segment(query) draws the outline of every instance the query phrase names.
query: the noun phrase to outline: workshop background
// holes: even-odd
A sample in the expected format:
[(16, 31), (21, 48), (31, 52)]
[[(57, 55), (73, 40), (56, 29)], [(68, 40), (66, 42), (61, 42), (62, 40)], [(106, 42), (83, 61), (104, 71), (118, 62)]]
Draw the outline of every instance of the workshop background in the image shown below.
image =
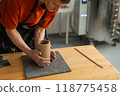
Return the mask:
[[(119, 60), (120, 54), (119, 56), (120, 52), (120, 10), (119, 3), (120, 5), (120, 0), (71, 0), (71, 2), (67, 5), (67, 10), (65, 10), (65, 12), (58, 12), (58, 13), (49, 29), (47, 29), (48, 33), (48, 37), (52, 44), (51, 48), (53, 49), (55, 48), (70, 47), (75, 46), (90, 45), (88, 44), (95, 46), (106, 59), (119, 71), (120, 71), (120, 58)], [(66, 37), (66, 28), (69, 27), (68, 40), (68, 44), (65, 43)], [(69, 13), (70, 14), (69, 19), (69, 24), (67, 24), (68, 14)], [(66, 7), (62, 7), (63, 11)], [(60, 32), (62, 33), (60, 36)], [(71, 10), (73, 11), (68, 11)], [(60, 24), (61, 21), (61, 26)]]

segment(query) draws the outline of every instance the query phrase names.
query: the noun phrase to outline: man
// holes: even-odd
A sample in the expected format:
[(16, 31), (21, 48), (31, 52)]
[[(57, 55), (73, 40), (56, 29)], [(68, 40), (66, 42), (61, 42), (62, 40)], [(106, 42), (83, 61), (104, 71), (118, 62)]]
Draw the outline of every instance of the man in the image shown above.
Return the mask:
[[(57, 12), (61, 6), (64, 6), (70, 2), (70, 0), (1, 0), (0, 3), (0, 33), (1, 45), (0, 43), (1, 48), (0, 51), (3, 47), (3, 49), (8, 49), (4, 47), (9, 46), (13, 47), (14, 45), (16, 46), (15, 49), (19, 49), (21, 50), (34, 60), (39, 66), (46, 66), (50, 64), (50, 58), (44, 58), (40, 56), (41, 53), (37, 51), (38, 43), (42, 40), (44, 39), (45, 32), (45, 28), (49, 28)], [(29, 34), (33, 34), (35, 38), (35, 49), (30, 48), (23, 39), (22, 35), (28, 32)], [(55, 53), (53, 52), (51, 52), (51, 60), (55, 60), (56, 58)], [(44, 20), (40, 24), (41, 18), (43, 19), (44, 17)], [(32, 39), (31, 37), (30, 39)], [(3, 43), (2, 41), (3, 39)], [(28, 36), (29, 38), (29, 35)]]

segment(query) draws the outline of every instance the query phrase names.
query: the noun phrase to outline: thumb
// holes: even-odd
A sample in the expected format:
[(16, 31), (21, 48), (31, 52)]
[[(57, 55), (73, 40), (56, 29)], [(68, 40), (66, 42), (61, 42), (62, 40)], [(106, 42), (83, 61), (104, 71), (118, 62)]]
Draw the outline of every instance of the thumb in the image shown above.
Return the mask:
[(37, 50), (37, 54), (40, 55), (41, 55), (41, 51)]

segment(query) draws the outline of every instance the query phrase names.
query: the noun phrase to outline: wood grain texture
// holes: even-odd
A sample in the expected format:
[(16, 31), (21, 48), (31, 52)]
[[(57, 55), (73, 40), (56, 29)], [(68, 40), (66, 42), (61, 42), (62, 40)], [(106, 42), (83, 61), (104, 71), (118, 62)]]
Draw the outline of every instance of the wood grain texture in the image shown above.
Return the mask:
[[(120, 80), (120, 73), (116, 70), (112, 64), (110, 64), (100, 52), (94, 47), (90, 45), (86, 45), (88, 46), (81, 46), (65, 48), (52, 49), (52, 51), (59, 51), (59, 52), (69, 66), (71, 68), (72, 72), (65, 73), (53, 75), (41, 77), (30, 79), (31, 80)], [(21, 58), (21, 55), (25, 55), (25, 54), (21, 52), (22, 53), (16, 53), (6, 54), (2, 55), (4, 56), (4, 60), (8, 59), (11, 64), (11, 66), (1, 68), (0, 71), (0, 79), (13, 79), (11, 80), (20, 79), (26, 79), (24, 69)], [(78, 48), (79, 49), (91, 58), (96, 62), (102, 65), (105, 68), (101, 68), (97, 66), (92, 62), (81, 54), (74, 49), (74, 48)]]

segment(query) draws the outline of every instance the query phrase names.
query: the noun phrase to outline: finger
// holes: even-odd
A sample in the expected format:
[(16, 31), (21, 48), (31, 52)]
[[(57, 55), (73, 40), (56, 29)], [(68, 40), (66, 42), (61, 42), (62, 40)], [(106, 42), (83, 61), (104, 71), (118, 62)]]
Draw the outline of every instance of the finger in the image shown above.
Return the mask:
[(56, 56), (52, 56), (54, 57), (51, 57), (50, 61), (52, 62), (52, 61), (56, 60)]
[(52, 56), (51, 58), (52, 60), (56, 60), (56, 56)]
[(37, 50), (38, 51), (36, 51), (39, 56), (41, 55), (41, 52)]
[(51, 64), (48, 64), (43, 67), (46, 67), (50, 65)]
[(51, 55), (55, 55), (57, 54), (53, 51), (51, 51)]
[(40, 61), (50, 61), (50, 58), (46, 58), (39, 56), (38, 57)]
[(51, 57), (50, 62), (53, 62), (53, 59)]
[(45, 67), (49, 66), (49, 64), (47, 65), (42, 66), (45, 68)]
[(42, 65), (39, 65), (39, 64), (37, 65), (43, 68), (46, 66)]
[(39, 56), (39, 60), (38, 64), (42, 66), (45, 66), (51, 63), (50, 60), (50, 58), (44, 58)]
[(41, 62), (43, 63), (37, 64), (42, 67), (49, 66), (50, 63), (48, 62), (43, 62), (45, 63)]
[(38, 66), (43, 67), (44, 67), (44, 65), (40, 63), (36, 63)]
[(40, 63), (44, 65), (49, 64), (50, 64), (50, 58), (42, 58), (42, 60), (40, 60)]
[(43, 61), (50, 61), (50, 58), (43, 58)]
[(51, 58), (55, 60), (56, 58), (56, 53), (55, 52), (51, 52)]
[(43, 61), (43, 63), (42, 61), (43, 65), (47, 65), (50, 64), (50, 61)]

